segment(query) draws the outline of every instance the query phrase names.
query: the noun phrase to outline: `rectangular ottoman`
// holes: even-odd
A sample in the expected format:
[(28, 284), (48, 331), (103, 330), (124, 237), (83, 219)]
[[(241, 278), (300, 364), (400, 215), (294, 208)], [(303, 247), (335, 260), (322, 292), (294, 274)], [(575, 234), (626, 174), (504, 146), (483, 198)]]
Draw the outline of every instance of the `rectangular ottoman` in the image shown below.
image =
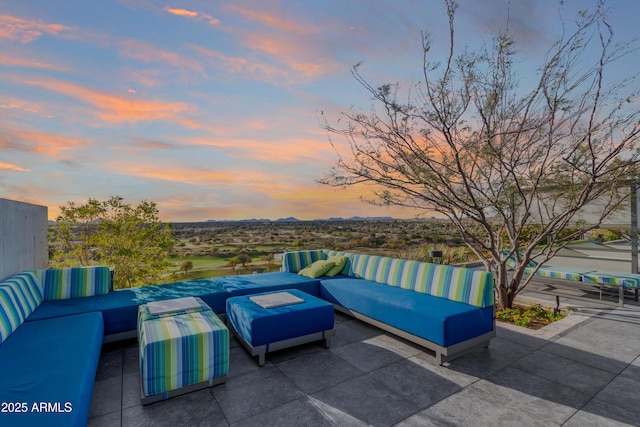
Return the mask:
[[(324, 340), (327, 348), (330, 344), (330, 338), (335, 334), (334, 325), (334, 309), (332, 304), (298, 290), (290, 289), (283, 291), (270, 292), (253, 295), (232, 297), (228, 299), (226, 308), (227, 324), (240, 341), (252, 356), (259, 356), (258, 362), (261, 367), (264, 363), (266, 353), (314, 341)], [(260, 298), (276, 303), (259, 305)]]
[(212, 386), (224, 382), (229, 367), (229, 332), (225, 325), (199, 297), (189, 297), (155, 303), (141, 304), (138, 313), (138, 328), (139, 358), (142, 392), (142, 404), (145, 405), (189, 392)]

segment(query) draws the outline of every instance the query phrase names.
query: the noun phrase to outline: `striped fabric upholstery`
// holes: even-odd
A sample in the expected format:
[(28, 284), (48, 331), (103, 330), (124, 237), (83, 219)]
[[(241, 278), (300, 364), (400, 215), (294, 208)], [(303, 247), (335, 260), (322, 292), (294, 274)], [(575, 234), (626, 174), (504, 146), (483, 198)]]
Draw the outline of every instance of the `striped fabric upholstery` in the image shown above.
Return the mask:
[(282, 271), (286, 272), (297, 273), (307, 266), (318, 260), (325, 260), (327, 257), (323, 250), (311, 250), (309, 251), (304, 251), (288, 252), (283, 255), (283, 262)]
[(57, 300), (80, 297), (108, 294), (111, 288), (111, 276), (109, 267), (103, 266), (89, 266), (87, 267), (78, 267), (59, 269), (36, 270), (35, 273), (42, 283), (44, 290), (44, 301)]
[(39, 286), (33, 273), (27, 272), (10, 277), (0, 284), (0, 288), (10, 289), (18, 304), (18, 308), (22, 313), (24, 320), (42, 303), (43, 297)]
[[(589, 270), (583, 270), (567, 268), (552, 266), (542, 266), (534, 275), (551, 278), (565, 279), (568, 280), (578, 281), (582, 280), (582, 275), (591, 271)], [(533, 274), (536, 268), (530, 267), (526, 267), (524, 273), (527, 274)]]
[(449, 299), (479, 307), (488, 307), (494, 305), (493, 275), (485, 271), (451, 266), (412, 261), (404, 261), (402, 268), (402, 277), (399, 283), (401, 288)]
[(370, 255), (363, 255), (356, 258), (353, 263), (353, 273), (355, 277), (363, 278), (392, 286), (399, 286), (401, 282), (402, 268), (404, 260), (394, 258)]
[(612, 286), (620, 286), (630, 288), (640, 288), (640, 274), (609, 272), (592, 272), (594, 273), (583, 274), (582, 278), (584, 282), (609, 285)]
[(14, 331), (23, 323), (25, 319), (17, 301), (13, 290), (5, 286), (0, 286), (0, 343), (4, 342), (11, 334)]
[(221, 320), (210, 310), (165, 317), (143, 321), (139, 330), (139, 342), (140, 350), (139, 361), (143, 391), (145, 396), (151, 396), (227, 375), (229, 364), (229, 331)]
[(305, 262), (310, 263), (318, 259), (325, 259), (331, 256), (338, 255), (347, 256), (348, 261), (343, 273), (353, 277), (374, 281), (392, 286), (445, 298), (483, 308), (494, 305), (494, 286), (492, 273), (479, 270), (420, 262), (373, 255), (358, 254), (328, 250), (324, 250), (322, 256), (315, 251), (290, 252), (285, 254), (283, 260), (283, 266), (290, 265), (300, 266)]
[(484, 271), (451, 266), (434, 264), (371, 255), (349, 254), (352, 264), (352, 270), (349, 274), (356, 277), (374, 281), (448, 299), (484, 308), (494, 305), (493, 274)]

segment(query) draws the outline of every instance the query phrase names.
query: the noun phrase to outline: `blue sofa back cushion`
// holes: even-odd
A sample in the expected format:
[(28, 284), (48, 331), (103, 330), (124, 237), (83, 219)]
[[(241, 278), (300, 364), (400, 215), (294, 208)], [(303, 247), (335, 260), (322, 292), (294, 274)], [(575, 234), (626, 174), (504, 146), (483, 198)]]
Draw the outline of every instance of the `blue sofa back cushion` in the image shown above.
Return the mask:
[(45, 300), (55, 300), (91, 296), (105, 294), (109, 293), (112, 288), (110, 268), (106, 266), (83, 266), (77, 267), (39, 270), (35, 270), (34, 273), (39, 279), (44, 290), (43, 293)]
[(45, 301), (32, 314), (26, 321), (32, 321), (95, 311), (102, 311), (104, 318), (104, 334), (107, 335), (136, 330), (138, 306), (147, 302), (179, 298), (186, 296), (198, 296), (216, 313), (224, 313), (226, 300), (231, 295), (211, 279), (201, 279), (192, 281), (176, 282), (163, 285), (149, 286), (113, 291), (108, 294), (62, 300)]
[(237, 296), (288, 289), (298, 289), (311, 295), (319, 296), (319, 279), (313, 279), (290, 272), (272, 272), (268, 273), (218, 277), (212, 280), (212, 282), (228, 291), (231, 296)]
[[(0, 348), (0, 366), (7, 367), (0, 376), (0, 402), (26, 402), (28, 410), (26, 413), (0, 413), (0, 424), (7, 426), (25, 426), (29, 425), (52, 426), (85, 426), (87, 423), (95, 377), (100, 354), (103, 336), (103, 328), (102, 315), (98, 312), (33, 322), (26, 322), (18, 328)], [(33, 411), (33, 405), (41, 402), (55, 404), (60, 412), (50, 413)]]
[(321, 298), (375, 319), (387, 324), (445, 347), (452, 345), (491, 331), (493, 327), (493, 307), (481, 308), (447, 299), (395, 287), (368, 280), (342, 277), (335, 279), (322, 279), (320, 287)]

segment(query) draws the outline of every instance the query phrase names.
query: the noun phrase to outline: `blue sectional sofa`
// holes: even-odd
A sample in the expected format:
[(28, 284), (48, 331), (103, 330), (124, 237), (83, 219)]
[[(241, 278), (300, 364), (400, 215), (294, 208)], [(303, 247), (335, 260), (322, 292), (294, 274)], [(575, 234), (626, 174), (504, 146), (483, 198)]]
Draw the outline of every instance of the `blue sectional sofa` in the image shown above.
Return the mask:
[(288, 272), (297, 272), (318, 261), (346, 258), (346, 263), (337, 276), (320, 278), (320, 297), (334, 304), (337, 309), (418, 344), (435, 352), (437, 363), (442, 364), (475, 349), (487, 346), (495, 334), (495, 316), (493, 275), (485, 271), (376, 256), (323, 250), (313, 251), (291, 252), (284, 255), (283, 269)]
[[(98, 289), (92, 285), (108, 286), (109, 268), (74, 270), (74, 275), (64, 274), (58, 276), (69, 280), (66, 284), (50, 282), (45, 288), (33, 273), (24, 273), (11, 277), (0, 284), (0, 405), (0, 426), (83, 426), (87, 423), (94, 381), (100, 355), (103, 337), (103, 318), (101, 312), (91, 312), (42, 320), (27, 321), (47, 297), (55, 297), (53, 290), (61, 290), (68, 295), (101, 292), (106, 288)], [(84, 280), (92, 276), (93, 280), (89, 282)]]
[[(375, 256), (323, 250), (293, 252), (284, 254), (282, 271), (278, 272), (204, 279), (113, 291), (109, 268), (103, 266), (42, 270), (18, 274), (0, 282), (0, 402), (8, 407), (0, 408), (0, 425), (33, 425), (64, 426), (85, 425), (88, 417), (94, 381), (102, 343), (136, 337), (138, 306), (144, 303), (196, 295), (223, 318), (228, 297), (291, 289), (296, 289), (331, 302), (335, 308), (433, 350), (439, 364), (486, 345), (495, 334), (492, 274), (482, 271)], [(326, 270), (312, 270), (319, 261)]]

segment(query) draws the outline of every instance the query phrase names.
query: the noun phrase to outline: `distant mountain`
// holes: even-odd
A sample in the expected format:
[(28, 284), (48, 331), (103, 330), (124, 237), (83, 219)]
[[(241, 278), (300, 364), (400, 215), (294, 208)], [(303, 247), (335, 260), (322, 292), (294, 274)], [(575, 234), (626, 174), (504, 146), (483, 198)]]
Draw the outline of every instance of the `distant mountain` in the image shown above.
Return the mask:
[(297, 218), (293, 217), (290, 217), (286, 218), (281, 218), (276, 220), (276, 222), (285, 222), (300, 221)]
[[(394, 220), (394, 218), (389, 216), (371, 217), (366, 217), (354, 216), (349, 218), (337, 217), (330, 217), (326, 219), (322, 219), (320, 218), (312, 220), (314, 221), (383, 221)], [(251, 218), (253, 219), (233, 220), (216, 220), (210, 219), (205, 222), (251, 222), (255, 223), (260, 222), (293, 222), (304, 221), (298, 219), (294, 217), (288, 217), (286, 218), (280, 218), (276, 220), (265, 219), (263, 218), (259, 219)]]
[(273, 222), (269, 219), (261, 218), (262, 219), (250, 218), (252, 219), (232, 220), (215, 220), (211, 219), (204, 222), (219, 222), (223, 223), (242, 222), (249, 222), (253, 223), (264, 222)]

